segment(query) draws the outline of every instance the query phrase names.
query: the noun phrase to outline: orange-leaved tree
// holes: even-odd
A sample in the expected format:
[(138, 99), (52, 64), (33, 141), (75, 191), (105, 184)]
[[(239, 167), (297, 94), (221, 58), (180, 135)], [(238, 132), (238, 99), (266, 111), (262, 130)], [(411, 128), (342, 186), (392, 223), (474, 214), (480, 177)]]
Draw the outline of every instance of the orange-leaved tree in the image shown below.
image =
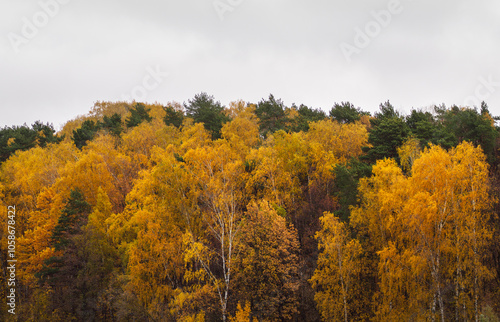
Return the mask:
[(247, 207), (241, 230), (240, 242), (236, 246), (237, 255), (235, 262), (234, 288), (238, 301), (249, 303), (252, 315), (260, 320), (266, 319), (273, 320), (291, 320), (298, 311), (299, 265), (299, 252), (300, 248), (297, 233), (293, 226), (287, 224), (285, 218), (277, 214), (267, 201), (252, 201)]

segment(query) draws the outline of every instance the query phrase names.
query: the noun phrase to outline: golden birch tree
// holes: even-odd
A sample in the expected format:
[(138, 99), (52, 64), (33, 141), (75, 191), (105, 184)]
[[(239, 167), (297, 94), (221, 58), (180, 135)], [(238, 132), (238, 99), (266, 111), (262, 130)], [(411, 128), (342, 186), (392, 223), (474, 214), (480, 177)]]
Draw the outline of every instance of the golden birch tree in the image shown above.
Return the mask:
[(331, 213), (325, 212), (320, 219), (321, 223), (321, 230), (317, 232), (316, 236), (320, 253), (318, 257), (317, 267), (310, 281), (313, 287), (316, 291), (315, 300), (322, 317), (326, 321), (350, 321), (362, 318), (356, 314), (360, 312), (358, 305), (361, 301), (362, 295), (356, 285), (360, 283), (360, 275), (362, 267), (361, 259), (363, 251), (361, 245), (358, 240), (350, 238), (350, 233), (348, 225)]

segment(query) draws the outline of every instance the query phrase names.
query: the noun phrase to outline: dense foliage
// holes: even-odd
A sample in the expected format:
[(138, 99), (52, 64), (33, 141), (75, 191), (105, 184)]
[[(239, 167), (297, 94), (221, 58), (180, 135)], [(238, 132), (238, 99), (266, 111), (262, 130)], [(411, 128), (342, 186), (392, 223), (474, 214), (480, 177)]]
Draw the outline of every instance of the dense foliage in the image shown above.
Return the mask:
[[(341, 321), (496, 320), (500, 314), (500, 250), (498, 129), (485, 103), (478, 109), (439, 106), (402, 115), (387, 100), (373, 116), (348, 102), (333, 105), (329, 113), (302, 105), (289, 107), (272, 95), (255, 104), (236, 101), (226, 107), (209, 95), (202, 92), (184, 104), (157, 105), (97, 102), (88, 115), (71, 120), (57, 135), (51, 125), (8, 127), (0, 130), (0, 192), (3, 222), (7, 222), (7, 206), (16, 205), (17, 306), (14, 318), (2, 305), (0, 320), (39, 321)], [(0, 283), (6, 286), (7, 244), (2, 242)], [(0, 233), (6, 241), (7, 225), (0, 225)], [(5, 286), (0, 293), (6, 299)]]

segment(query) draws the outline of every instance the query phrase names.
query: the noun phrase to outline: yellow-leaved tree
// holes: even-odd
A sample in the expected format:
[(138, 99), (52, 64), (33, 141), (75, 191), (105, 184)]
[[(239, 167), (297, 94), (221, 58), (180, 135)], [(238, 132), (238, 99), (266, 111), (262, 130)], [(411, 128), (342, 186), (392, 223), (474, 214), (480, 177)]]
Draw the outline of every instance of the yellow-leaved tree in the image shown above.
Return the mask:
[(490, 185), (488, 179), (488, 168), (485, 157), (480, 148), (465, 142), (448, 151), (436, 145), (424, 150), (414, 162), (409, 177), (404, 176), (394, 161), (382, 160), (373, 168), (373, 176), (360, 182), (361, 205), (352, 211), (352, 222), (355, 227), (370, 236), (372, 253), (378, 256), (378, 292), (376, 297), (377, 319), (384, 320), (402, 318), (407, 320), (428, 319), (445, 321), (450, 319), (463, 320), (479, 319), (482, 284), (492, 276), (484, 262), (484, 253), (492, 238), (492, 228), (487, 225), (493, 198), (490, 194)]
[[(197, 257), (199, 262), (213, 284), (219, 297), (222, 314), (221, 320), (225, 321), (227, 316), (227, 306), (229, 295), (231, 279), (234, 272), (234, 266), (235, 248), (237, 241), (244, 202), (244, 164), (242, 159), (230, 146), (227, 141), (219, 140), (212, 145), (189, 150), (183, 157), (189, 172), (195, 180), (195, 184), (191, 189), (195, 190), (198, 196), (198, 204), (205, 227), (206, 233), (201, 236), (193, 236), (192, 244), (203, 243), (203, 249), (207, 250), (209, 255), (205, 256), (201, 254)], [(212, 269), (216, 263), (217, 270)]]
[(253, 149), (249, 155), (247, 162), (251, 171), (251, 175), (246, 183), (247, 192), (254, 195), (256, 199), (263, 199), (267, 200), (272, 204), (285, 210), (289, 214), (294, 212), (299, 208), (302, 195), (302, 191), (301, 182), (307, 182), (307, 145), (302, 133), (286, 133), (281, 130), (269, 136), (262, 146), (257, 149)]
[(332, 213), (326, 212), (320, 219), (321, 223), (321, 230), (317, 232), (316, 236), (320, 253), (318, 257), (317, 267), (310, 281), (313, 287), (316, 291), (315, 300), (322, 317), (326, 321), (348, 321), (361, 319), (363, 291), (361, 286), (362, 256), (363, 251), (361, 245), (357, 239), (351, 238), (348, 224), (340, 221), (341, 220)]

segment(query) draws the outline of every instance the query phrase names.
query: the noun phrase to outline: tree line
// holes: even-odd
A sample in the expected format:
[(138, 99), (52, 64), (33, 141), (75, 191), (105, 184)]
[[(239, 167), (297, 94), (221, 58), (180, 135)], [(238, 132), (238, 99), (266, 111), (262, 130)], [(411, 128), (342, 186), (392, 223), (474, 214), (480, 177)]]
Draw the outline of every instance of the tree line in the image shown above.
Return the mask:
[[(10, 316), (5, 305), (0, 311), (1, 320), (38, 321), (332, 321), (383, 320), (495, 321), (500, 313), (500, 241), (498, 197), (498, 127), (485, 102), (480, 109), (443, 105), (402, 115), (387, 101), (372, 115), (348, 102), (335, 103), (328, 113), (303, 105), (287, 106), (272, 95), (255, 104), (237, 101), (225, 106), (204, 92), (183, 103), (158, 104), (97, 102), (87, 114), (68, 121), (58, 134), (49, 123), (0, 128), (0, 195), (6, 220), (8, 205), (16, 205), (18, 304), (16, 317)], [(7, 243), (2, 243), (0, 284), (7, 285)], [(7, 237), (7, 226), (0, 226), (0, 235)], [(0, 292), (6, 298), (5, 286)]]

